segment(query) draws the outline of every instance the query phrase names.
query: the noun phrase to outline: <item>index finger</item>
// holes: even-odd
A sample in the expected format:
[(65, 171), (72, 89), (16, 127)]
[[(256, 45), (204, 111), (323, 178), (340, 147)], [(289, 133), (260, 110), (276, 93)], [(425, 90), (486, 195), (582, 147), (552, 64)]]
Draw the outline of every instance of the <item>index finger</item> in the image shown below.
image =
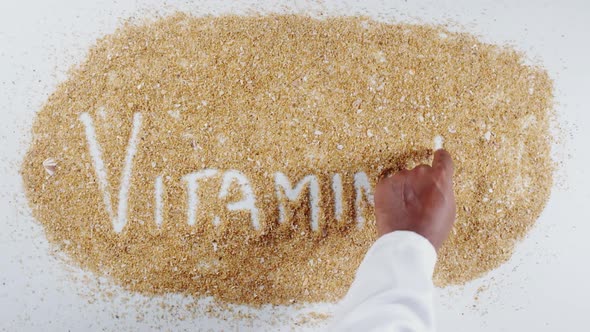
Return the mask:
[(432, 164), (432, 168), (438, 171), (442, 171), (443, 175), (450, 180), (452, 178), (454, 170), (454, 166), (452, 158), (449, 152), (443, 149), (439, 149), (434, 152), (434, 156)]

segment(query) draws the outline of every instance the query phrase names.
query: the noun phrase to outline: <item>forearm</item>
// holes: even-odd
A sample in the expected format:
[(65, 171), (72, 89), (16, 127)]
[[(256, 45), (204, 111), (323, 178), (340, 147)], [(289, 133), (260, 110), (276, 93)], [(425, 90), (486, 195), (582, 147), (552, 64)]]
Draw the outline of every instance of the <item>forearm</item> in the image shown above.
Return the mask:
[(333, 329), (340, 330), (363, 331), (373, 330), (402, 331), (434, 331), (433, 292), (432, 274), (436, 260), (436, 251), (427, 239), (413, 232), (403, 231), (397, 231), (385, 235), (378, 239), (369, 250), (358, 270), (354, 281), (346, 296), (339, 305), (334, 320)]

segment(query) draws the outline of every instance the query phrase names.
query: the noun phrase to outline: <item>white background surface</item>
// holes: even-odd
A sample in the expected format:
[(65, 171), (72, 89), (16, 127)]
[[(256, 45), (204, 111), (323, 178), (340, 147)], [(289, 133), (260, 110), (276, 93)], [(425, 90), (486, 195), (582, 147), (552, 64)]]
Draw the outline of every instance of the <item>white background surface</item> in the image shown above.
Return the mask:
[[(0, 329), (9, 331), (122, 330), (177, 330), (218, 329), (241, 330), (276, 327), (266, 325), (273, 316), (287, 319), (282, 329), (296, 329), (297, 311), (265, 308), (258, 321), (226, 321), (190, 314), (177, 308), (163, 310), (158, 303), (177, 304), (188, 299), (177, 296), (148, 299), (117, 290), (114, 297), (105, 299), (92, 295), (95, 287), (112, 287), (56, 259), (44, 237), (42, 227), (28, 216), (18, 170), (30, 136), (30, 128), (34, 115), (70, 66), (81, 61), (96, 38), (113, 31), (123, 18), (144, 16), (149, 12), (169, 13), (177, 9), (199, 14), (211, 14), (284, 11), (317, 15), (344, 15), (365, 14), (381, 20), (413, 22), (448, 23), (450, 19), (462, 26), (458, 29), (480, 35), (485, 42), (510, 43), (547, 69), (554, 80), (559, 120), (566, 134), (565, 142), (555, 148), (555, 156), (562, 162), (551, 198), (542, 216), (527, 238), (520, 244), (511, 260), (500, 268), (467, 285), (439, 290), (437, 298), (437, 313), (441, 331), (588, 331), (590, 324), (587, 301), (590, 296), (589, 276), (590, 232), (590, 176), (588, 172), (590, 133), (590, 36), (590, 2), (584, 1), (333, 1), (261, 1), (224, 2), (220, 1), (75, 1), (16, 1), (0, 0)], [(331, 311), (331, 305), (317, 305), (314, 310)]]

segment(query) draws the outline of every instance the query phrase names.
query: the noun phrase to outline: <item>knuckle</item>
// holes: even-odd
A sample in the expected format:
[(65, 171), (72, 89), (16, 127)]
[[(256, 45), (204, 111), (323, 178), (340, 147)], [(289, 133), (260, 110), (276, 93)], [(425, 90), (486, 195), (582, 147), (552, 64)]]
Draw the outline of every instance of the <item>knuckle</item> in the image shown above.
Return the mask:
[(392, 177), (395, 178), (402, 178), (407, 176), (409, 172), (407, 169), (404, 169), (399, 171)]
[(432, 168), (428, 165), (426, 165), (422, 164), (415, 167), (414, 170), (419, 173), (424, 173), (428, 171), (428, 170)]

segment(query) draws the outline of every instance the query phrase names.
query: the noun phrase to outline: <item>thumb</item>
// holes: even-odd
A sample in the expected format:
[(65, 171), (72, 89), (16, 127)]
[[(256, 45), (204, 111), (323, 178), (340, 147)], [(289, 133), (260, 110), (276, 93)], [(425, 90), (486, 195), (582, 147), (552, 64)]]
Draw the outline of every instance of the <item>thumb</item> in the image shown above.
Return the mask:
[(439, 149), (435, 151), (433, 160), (432, 164), (432, 168), (437, 171), (442, 173), (443, 176), (449, 180), (451, 180), (453, 175), (454, 169), (454, 165), (450, 153), (443, 149)]

